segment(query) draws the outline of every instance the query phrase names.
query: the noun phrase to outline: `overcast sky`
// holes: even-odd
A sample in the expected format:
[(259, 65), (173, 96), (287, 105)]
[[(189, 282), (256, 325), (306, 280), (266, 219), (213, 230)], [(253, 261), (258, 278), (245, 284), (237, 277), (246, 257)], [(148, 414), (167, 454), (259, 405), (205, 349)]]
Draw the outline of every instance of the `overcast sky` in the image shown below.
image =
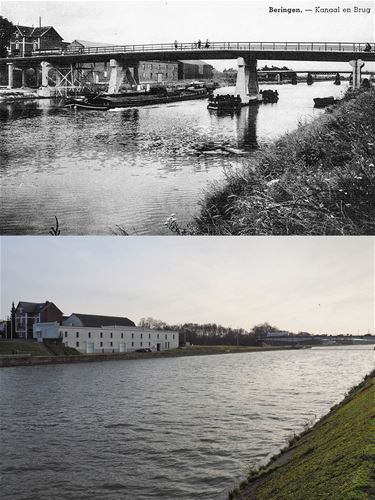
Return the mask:
[(266, 321), (281, 328), (297, 332), (302, 330), (314, 333), (374, 333), (374, 239), (370, 237), (130, 237), (50, 237), (2, 237), (2, 259), (1, 296), (2, 318), (9, 313), (12, 301), (53, 301), (66, 315), (74, 312), (126, 316), (137, 323), (141, 317), (151, 316), (169, 323), (192, 322), (215, 322), (227, 326), (249, 328)]
[[(132, 2), (123, 0), (115, 2), (111, 1), (100, 2), (88, 1), (52, 1), (34, 2), (2, 1), (1, 6), (2, 15), (15, 23), (37, 26), (40, 14), (43, 25), (53, 25), (63, 38), (68, 42), (79, 39), (117, 44), (158, 43), (170, 43), (177, 39), (181, 42), (191, 42), (198, 39), (214, 41), (326, 41), (359, 42), (374, 41), (374, 2), (295, 1), (271, 2), (267, 0), (255, 2), (247, 1), (171, 1), (167, 2), (151, 1), (147, 2), (141, 1)], [(269, 5), (288, 8), (297, 7), (314, 10), (315, 6), (330, 7), (340, 7), (340, 13), (325, 14), (305, 12), (301, 14), (269, 13)], [(296, 69), (324, 67), (327, 63), (309, 63), (291, 62), (288, 66)], [(233, 65), (235, 61), (211, 62), (219, 69)], [(354, 6), (372, 9), (370, 14), (354, 12)], [(347, 69), (346, 65), (329, 63), (331, 69)], [(344, 8), (351, 8), (351, 12), (343, 12)]]

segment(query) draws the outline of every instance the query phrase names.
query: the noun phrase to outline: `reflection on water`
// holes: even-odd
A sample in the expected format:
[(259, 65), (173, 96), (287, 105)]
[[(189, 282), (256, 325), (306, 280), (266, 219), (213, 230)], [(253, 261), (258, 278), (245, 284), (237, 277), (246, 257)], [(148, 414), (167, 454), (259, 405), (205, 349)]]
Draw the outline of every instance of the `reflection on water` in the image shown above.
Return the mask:
[(345, 89), (326, 82), (309, 87), (305, 85), (282, 85), (278, 87), (280, 98), (279, 103), (243, 108), (239, 113), (219, 115), (207, 109), (207, 100), (192, 101), (131, 109), (119, 109), (106, 112), (64, 109), (61, 101), (40, 100), (22, 103), (0, 104), (1, 141), (0, 145), (2, 188), (0, 230), (2, 234), (46, 234), (56, 215), (59, 219), (63, 234), (108, 234), (119, 224), (132, 234), (168, 234), (163, 222), (173, 212), (181, 223), (187, 223), (198, 210), (198, 201), (211, 182), (222, 179), (226, 168), (239, 166), (245, 162), (256, 146), (266, 142), (295, 127), (300, 120), (323, 111), (312, 109), (313, 97), (338, 94)]
[(374, 367), (374, 352), (371, 347), (354, 347), (254, 353), (82, 364), (5, 368), (0, 371), (0, 446), (1, 500), (29, 499), (48, 500), (116, 500), (120, 498), (136, 500), (165, 499), (226, 499), (234, 480), (242, 475), (246, 464), (260, 465), (287, 443), (288, 438), (328, 411), (331, 406), (341, 400), (346, 392)]

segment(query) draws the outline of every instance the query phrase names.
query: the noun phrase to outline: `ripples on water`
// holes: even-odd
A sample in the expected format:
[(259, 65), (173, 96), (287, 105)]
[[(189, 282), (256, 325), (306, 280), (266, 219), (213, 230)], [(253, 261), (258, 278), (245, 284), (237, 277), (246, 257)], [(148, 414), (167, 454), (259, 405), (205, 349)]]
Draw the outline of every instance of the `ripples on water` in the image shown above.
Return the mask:
[(224, 499), (234, 480), (239, 478), (248, 463), (259, 465), (286, 444), (288, 438), (325, 413), (374, 367), (374, 350), (370, 347), (366, 349), (346, 348), (254, 353), (116, 362), (8, 368), (0, 370), (1, 454), (2, 500), (70, 500), (167, 499)]
[[(210, 182), (222, 179), (226, 168), (241, 166), (257, 144), (266, 142), (297, 126), (299, 120), (323, 112), (312, 108), (314, 97), (341, 93), (344, 87), (335, 87), (331, 81), (310, 86), (302, 85), (279, 85), (280, 102), (272, 104), (243, 108), (239, 115), (219, 115), (206, 109), (207, 101), (202, 100), (105, 112), (73, 111), (59, 107), (62, 103), (43, 99), (27, 103), (0, 104), (1, 143), (0, 148), (2, 187), (2, 209), (0, 215), (0, 233), (5, 234), (47, 234), (57, 214), (63, 234), (108, 234), (118, 225), (123, 225), (131, 234), (168, 234), (164, 222), (171, 213), (175, 213), (180, 223), (187, 223), (198, 211), (198, 202)], [(230, 152), (226, 148), (237, 150)]]

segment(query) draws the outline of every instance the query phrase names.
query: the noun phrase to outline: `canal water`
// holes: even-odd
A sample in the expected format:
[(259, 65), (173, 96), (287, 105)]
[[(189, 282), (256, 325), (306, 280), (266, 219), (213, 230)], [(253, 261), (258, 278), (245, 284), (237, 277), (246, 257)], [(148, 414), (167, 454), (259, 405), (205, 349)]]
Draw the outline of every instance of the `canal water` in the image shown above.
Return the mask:
[(324, 414), (374, 367), (374, 346), (362, 346), (176, 358), (10, 368), (0, 369), (0, 446), (1, 500), (117, 500), (121, 498), (134, 500), (165, 499), (225, 499), (235, 479), (240, 479), (247, 465), (260, 465), (287, 443), (288, 439)]
[(174, 213), (181, 224), (187, 223), (199, 210), (199, 201), (212, 182), (222, 180), (226, 169), (236, 167), (247, 161), (257, 145), (265, 143), (296, 127), (298, 123), (323, 112), (313, 108), (313, 98), (333, 95), (337, 97), (347, 88), (347, 83), (337, 87), (331, 82), (318, 82), (309, 87), (305, 84), (268, 86), (262, 88), (277, 88), (280, 98), (278, 103), (243, 108), (239, 115), (220, 115), (207, 109), (207, 100), (189, 101), (171, 104), (109, 111), (75, 111), (61, 107), (61, 102), (46, 100), (0, 104), (0, 122), (1, 130), (0, 153), (1, 189), (0, 234), (47, 234), (57, 215), (63, 235), (120, 233), (119, 227), (131, 234), (171, 234), (165, 225), (167, 217)]

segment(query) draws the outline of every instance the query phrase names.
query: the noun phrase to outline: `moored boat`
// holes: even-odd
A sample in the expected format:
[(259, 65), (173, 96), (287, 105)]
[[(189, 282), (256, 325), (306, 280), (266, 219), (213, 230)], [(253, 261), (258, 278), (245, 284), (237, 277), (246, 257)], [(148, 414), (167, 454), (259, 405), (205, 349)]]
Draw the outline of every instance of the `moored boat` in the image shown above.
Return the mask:
[(279, 98), (279, 95), (277, 90), (265, 89), (267, 90), (261, 90), (260, 92), (262, 96), (262, 102), (265, 103), (274, 103), (278, 102)]
[(318, 108), (322, 108), (336, 103), (335, 98), (332, 96), (328, 96), (330, 97), (318, 98), (314, 98), (314, 107)]
[(227, 95), (218, 95), (209, 97), (209, 102), (207, 108), (212, 110), (232, 112), (241, 109), (242, 104), (240, 96), (234, 96), (229, 94)]

